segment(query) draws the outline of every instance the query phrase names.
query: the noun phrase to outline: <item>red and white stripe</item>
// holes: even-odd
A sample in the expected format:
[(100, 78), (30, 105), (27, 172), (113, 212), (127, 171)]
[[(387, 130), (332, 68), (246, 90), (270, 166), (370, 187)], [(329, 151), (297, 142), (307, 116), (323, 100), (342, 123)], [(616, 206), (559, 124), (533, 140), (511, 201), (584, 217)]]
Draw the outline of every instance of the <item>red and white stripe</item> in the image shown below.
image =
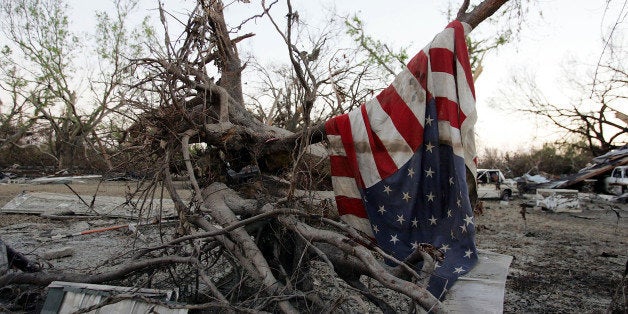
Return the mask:
[(467, 167), (476, 172), (474, 126), (477, 116), (475, 108), (475, 93), (464, 35), (472, 28), (465, 23), (454, 21), (433, 39), (431, 43), (412, 58), (405, 69), (397, 75), (392, 84), (374, 98), (357, 109), (328, 121), (325, 127), (330, 146), (330, 154), (332, 181), (336, 197), (337, 207), (342, 219), (357, 229), (371, 235), (371, 228), (362, 201), (360, 190), (372, 186), (391, 175), (404, 165), (423, 144), (423, 127), (426, 123), (425, 110), (427, 101), (434, 98), (436, 102), (438, 117), (430, 117), (438, 124), (440, 141), (453, 147), (454, 154), (464, 158)]

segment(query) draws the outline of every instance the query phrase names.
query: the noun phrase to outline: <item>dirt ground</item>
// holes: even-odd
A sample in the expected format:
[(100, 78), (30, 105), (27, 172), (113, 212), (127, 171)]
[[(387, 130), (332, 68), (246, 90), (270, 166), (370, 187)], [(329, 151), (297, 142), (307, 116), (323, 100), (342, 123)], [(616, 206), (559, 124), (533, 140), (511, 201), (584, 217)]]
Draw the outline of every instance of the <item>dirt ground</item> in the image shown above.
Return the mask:
[[(484, 214), (476, 218), (478, 248), (514, 256), (507, 279), (504, 306), (505, 313), (541, 313), (606, 312), (628, 266), (628, 204), (602, 205), (598, 202), (585, 201), (581, 203), (582, 213), (554, 213), (538, 209), (527, 208), (526, 219), (522, 218), (519, 205), (523, 200), (516, 199), (510, 202), (484, 201)], [(29, 252), (37, 251), (33, 246), (38, 242), (20, 238), (24, 229), (40, 228), (47, 235), (79, 229), (121, 223), (115, 220), (86, 221), (82, 220), (58, 221), (32, 215), (0, 214), (0, 229), (4, 231), (1, 237), (17, 249), (29, 248)], [(0, 185), (0, 207), (24, 191), (33, 192), (38, 191), (72, 193), (64, 185)], [(123, 196), (127, 183), (109, 182), (100, 186), (98, 194)], [(84, 267), (91, 267), (108, 259), (108, 255), (100, 251), (79, 258), (91, 260)], [(87, 238), (96, 240), (104, 236), (112, 243), (124, 243), (125, 235), (121, 231)], [(95, 184), (72, 184), (73, 188), (80, 194), (93, 194), (96, 188)], [(52, 262), (56, 268), (70, 267), (60, 259)], [(59, 245), (71, 245), (79, 240), (71, 239)]]
[(628, 205), (616, 205), (615, 210), (593, 204), (582, 203), (583, 213), (554, 213), (536, 209), (527, 209), (525, 223), (521, 216), (517, 200), (506, 205), (496, 202), (486, 202), (485, 214), (476, 218), (478, 229), (477, 241), (478, 247), (513, 256), (514, 260), (511, 265), (507, 281), (504, 308), (505, 312), (541, 312), (545, 313), (594, 312), (606, 312), (626, 270), (628, 258)]

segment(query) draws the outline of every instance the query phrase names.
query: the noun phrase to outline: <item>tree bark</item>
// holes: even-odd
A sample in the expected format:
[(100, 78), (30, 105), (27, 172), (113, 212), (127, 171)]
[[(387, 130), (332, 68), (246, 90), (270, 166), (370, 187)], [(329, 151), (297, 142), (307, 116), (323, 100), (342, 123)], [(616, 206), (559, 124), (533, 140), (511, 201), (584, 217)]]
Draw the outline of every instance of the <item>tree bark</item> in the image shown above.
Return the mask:
[[(217, 85), (223, 87), (239, 106), (244, 106), (242, 87), (241, 73), (243, 69), (235, 42), (231, 40), (227, 26), (224, 19), (223, 11), (224, 7), (222, 1), (218, 0), (210, 0), (209, 7), (206, 8), (207, 14), (210, 20), (210, 25), (214, 32), (214, 37), (218, 51), (218, 65), (221, 73), (221, 77)], [(206, 2), (203, 0), (202, 3)]]
[(472, 28), (476, 28), (479, 24), (491, 16), (505, 4), (510, 0), (487, 0), (483, 1), (470, 12), (466, 12), (468, 8), (470, 0), (465, 0), (463, 4), (458, 12), (457, 18), (459, 21), (468, 23)]
[(188, 257), (168, 256), (135, 262), (131, 262), (123, 265), (117, 269), (101, 274), (88, 275), (80, 273), (49, 272), (27, 273), (11, 273), (0, 277), (0, 286), (4, 287), (11, 284), (30, 284), (44, 286), (48, 285), (53, 281), (62, 281), (92, 283), (100, 283), (120, 279), (134, 272), (149, 268), (154, 268), (179, 263), (187, 263), (191, 264), (195, 263), (195, 259)]
[[(265, 295), (275, 298), (275, 304), (284, 312), (296, 312), (295, 304), (289, 301), (285, 294), (298, 290), (288, 280), (280, 281), (289, 277), (276, 272), (284, 266), (272, 264), (273, 256), (265, 255), (257, 241), (262, 235), (252, 233), (243, 227), (237, 227), (243, 220), (236, 215), (236, 206), (228, 200), (236, 197), (227, 195), (228, 188), (222, 183), (214, 183), (203, 191), (195, 178), (193, 166), (187, 153), (189, 143), (199, 141), (224, 153), (226, 162), (237, 171), (241, 166), (255, 164), (264, 172), (275, 174), (280, 170), (288, 169), (307, 144), (319, 143), (325, 140), (324, 124), (315, 125), (302, 132), (294, 134), (285, 130), (266, 125), (257, 120), (243, 105), (240, 76), (242, 68), (234, 41), (230, 39), (224, 22), (222, 3), (218, 1), (209, 5), (200, 0), (214, 37), (212, 43), (216, 45), (216, 55), (209, 56), (202, 61), (216, 60), (222, 75), (220, 81), (215, 83), (206, 75), (205, 64), (197, 61), (163, 59), (143, 60), (150, 65), (160, 69), (157, 74), (162, 82), (164, 99), (162, 106), (144, 116), (143, 124), (136, 128), (143, 140), (148, 141), (157, 151), (170, 157), (179, 154), (183, 156), (187, 172), (197, 195), (189, 209), (178, 195), (171, 182), (167, 168), (171, 161), (164, 166), (165, 182), (180, 216), (180, 235), (191, 232), (194, 225), (212, 236), (218, 246), (229, 252), (235, 263), (253, 278)], [(342, 259), (328, 258), (324, 250), (311, 245), (312, 251), (334, 267), (352, 266), (349, 271), (345, 268), (340, 272), (349, 273), (348, 277), (365, 274), (373, 278), (386, 287), (406, 295), (427, 310), (438, 312), (444, 311), (442, 304), (421, 285), (400, 278), (402, 273), (417, 280), (421, 279), (415, 271), (399, 260), (400, 269), (393, 271), (382, 266), (376, 256), (388, 256), (380, 249), (345, 229), (338, 223), (323, 221), (324, 225), (336, 231), (315, 227), (286, 213), (276, 217), (275, 223), (297, 235), (307, 243), (327, 243), (351, 258)], [(459, 13), (459, 19), (475, 27), (504, 4), (507, 0), (486, 0), (467, 14), (468, 0)], [(192, 205), (207, 215), (207, 220), (191, 210)], [(172, 90), (188, 91), (188, 95), (180, 92), (174, 96)], [(292, 181), (296, 178), (296, 167), (292, 167)], [(203, 38), (195, 38), (203, 44), (207, 44)], [(311, 106), (309, 97), (303, 105)], [(288, 192), (287, 202), (291, 200), (292, 193)], [(288, 35), (286, 44), (293, 45)], [(296, 62), (295, 55), (291, 54), (292, 62)], [(467, 180), (476, 181), (469, 174)], [(317, 158), (324, 158), (326, 154), (322, 154)], [(306, 83), (305, 76), (300, 77)]]

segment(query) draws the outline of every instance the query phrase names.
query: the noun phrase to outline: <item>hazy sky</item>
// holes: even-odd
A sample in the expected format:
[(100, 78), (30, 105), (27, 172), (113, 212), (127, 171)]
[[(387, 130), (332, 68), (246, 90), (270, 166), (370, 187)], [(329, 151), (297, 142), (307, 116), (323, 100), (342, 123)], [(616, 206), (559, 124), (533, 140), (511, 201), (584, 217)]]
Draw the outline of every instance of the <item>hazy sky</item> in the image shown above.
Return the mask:
[[(528, 22), (524, 25), (518, 41), (510, 44), (487, 56), (484, 61), (484, 70), (476, 83), (477, 105), (479, 120), (476, 125), (477, 141), (480, 152), (485, 147), (495, 147), (504, 150), (525, 149), (531, 145), (542, 143), (555, 137), (554, 130), (539, 122), (516, 113), (495, 109), (494, 104), (500, 105), (499, 89), (507, 84), (513, 73), (528, 73), (535, 76), (539, 85), (549, 98), (555, 101), (566, 103), (573, 91), (564, 81), (565, 69), (574, 66), (568, 61), (576, 61), (582, 64), (596, 64), (602, 49), (602, 35), (606, 33), (608, 25), (616, 19), (620, 1), (614, 1), (615, 8), (604, 17), (605, 1), (575, 0), (545, 0), (540, 2), (528, 12)], [(409, 53), (413, 55), (429, 42), (434, 35), (447, 25), (447, 20), (444, 13), (447, 8), (446, 1), (410, 0), (389, 1), (385, 2), (369, 0), (356, 1), (342, 0), (293, 0), (293, 8), (299, 12), (301, 18), (315, 26), (326, 17), (327, 8), (335, 7), (338, 14), (358, 14), (365, 23), (366, 33), (395, 47), (410, 46)], [(279, 38), (264, 19), (249, 24), (241, 32), (255, 32), (256, 36), (243, 42), (239, 47), (241, 55), (252, 53), (262, 60), (286, 60), (286, 51)], [(93, 29), (93, 9), (103, 10), (112, 6), (106, 1), (71, 0), (70, 4), (76, 14), (70, 15), (76, 29)], [(237, 22), (259, 10), (258, 1), (252, 0), (250, 5), (238, 4), (228, 8), (226, 12), (227, 21)], [(184, 13), (193, 7), (194, 1), (165, 1), (168, 9), (175, 12)], [(136, 16), (155, 15), (156, 2), (152, 0), (141, 0), (141, 8)], [(491, 24), (480, 25), (472, 34), (485, 35), (491, 32)], [(618, 32), (626, 31), (623, 23)], [(391, 83), (384, 82), (382, 88)]]

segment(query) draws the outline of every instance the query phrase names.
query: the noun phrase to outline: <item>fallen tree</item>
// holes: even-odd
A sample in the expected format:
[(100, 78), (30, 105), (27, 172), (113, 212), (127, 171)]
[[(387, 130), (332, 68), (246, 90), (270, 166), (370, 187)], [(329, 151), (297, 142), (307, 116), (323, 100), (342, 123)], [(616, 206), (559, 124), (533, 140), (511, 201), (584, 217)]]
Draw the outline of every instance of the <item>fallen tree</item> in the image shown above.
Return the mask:
[[(321, 261), (343, 281), (352, 286), (383, 311), (394, 311), (394, 307), (376, 295), (360, 280), (363, 275), (370, 278), (380, 286), (396, 291), (424, 310), (436, 312), (445, 311), (440, 301), (426, 290), (426, 278), (443, 254), (437, 249), (423, 244), (404, 261), (397, 260), (382, 250), (369, 238), (335, 219), (333, 203), (328, 200), (314, 201), (315, 191), (299, 192), (299, 171), (310, 177), (314, 169), (326, 177), (325, 153), (308, 145), (324, 141), (324, 126), (306, 124), (303, 132), (296, 134), (260, 123), (243, 105), (241, 72), (243, 68), (235, 45), (253, 34), (231, 38), (223, 14), (223, 4), (219, 1), (199, 1), (187, 22), (179, 48), (170, 40), (164, 9), (160, 10), (165, 32), (163, 49), (152, 57), (136, 60), (135, 68), (146, 75), (133, 88), (143, 89), (146, 98), (126, 100), (143, 111), (124, 139), (137, 158), (150, 161), (156, 171), (152, 184), (165, 187), (174, 203), (179, 220), (175, 235), (164, 244), (142, 249), (127, 263), (110, 272), (88, 275), (47, 272), (29, 274), (13, 273), (0, 277), (0, 285), (25, 284), (45, 285), (54, 280), (105, 282), (122, 280), (132, 273), (153, 272), (161, 268), (166, 272), (179, 263), (193, 268), (190, 280), (198, 280), (204, 284), (199, 290), (205, 308), (230, 308), (239, 310), (295, 312), (329, 308), (314, 291), (310, 279), (310, 261)], [(292, 20), (298, 18), (288, 1), (287, 27), (284, 32), (273, 22), (285, 40), (293, 67), (305, 91), (303, 110), (310, 111), (316, 97), (316, 86), (309, 86), (307, 64), (292, 42), (291, 33)], [(499, 9), (508, 0), (485, 0), (468, 13), (469, 1), (464, 1), (457, 18), (475, 27)], [(184, 174), (190, 182), (193, 197), (189, 201), (182, 198), (173, 183), (173, 170)], [(201, 165), (199, 156), (190, 156), (190, 144), (204, 143), (203, 157), (210, 162)], [(221, 77), (216, 81), (207, 74), (206, 67), (211, 62), (217, 64)], [(258, 168), (263, 179), (243, 181), (247, 173), (255, 173)], [(242, 197), (264, 193), (262, 201)], [(394, 260), (396, 267), (384, 266), (382, 259)], [(264, 3), (262, 15), (267, 15), (272, 6)], [(278, 173), (285, 175), (289, 182), (270, 175)], [(419, 261), (424, 261), (422, 270), (413, 267)], [(468, 176), (470, 186), (474, 187), (475, 179)], [(216, 267), (226, 271), (216, 276)]]

